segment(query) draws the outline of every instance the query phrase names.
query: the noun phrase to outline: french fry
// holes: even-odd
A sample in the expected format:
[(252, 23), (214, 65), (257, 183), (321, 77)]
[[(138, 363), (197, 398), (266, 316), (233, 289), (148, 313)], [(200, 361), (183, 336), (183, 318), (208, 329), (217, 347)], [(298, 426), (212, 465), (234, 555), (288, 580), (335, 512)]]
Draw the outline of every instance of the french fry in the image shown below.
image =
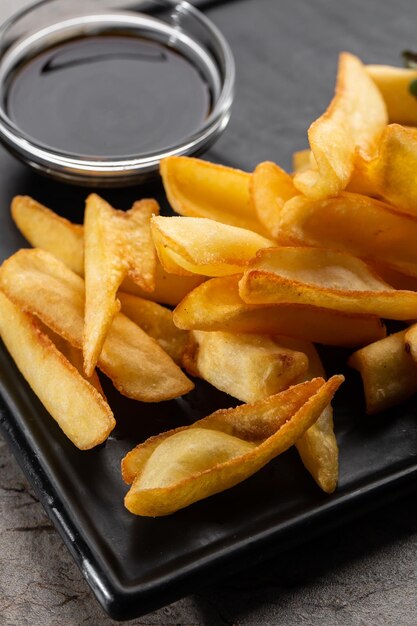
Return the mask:
[(158, 259), (156, 260), (155, 282), (155, 289), (151, 292), (144, 291), (128, 277), (125, 278), (121, 286), (122, 291), (159, 303), (175, 306), (181, 301), (186, 294), (206, 280), (206, 277), (194, 274), (184, 275), (177, 275), (171, 274), (165, 271)]
[(336, 195), (345, 189), (353, 172), (357, 152), (367, 158), (374, 154), (381, 135), (387, 123), (387, 114), (384, 101), (379, 91), (359, 59), (347, 52), (340, 55), (335, 95), (326, 112), (310, 126), (308, 133), (309, 142), (317, 167), (297, 173), (294, 179), (294, 185), (302, 193), (311, 199), (321, 199)]
[(40, 203), (28, 196), (14, 196), (11, 205), (11, 215), (16, 225), (28, 242), (34, 247), (46, 250), (58, 258), (68, 267), (80, 276), (84, 276), (84, 243), (83, 226), (71, 222), (55, 213)]
[(244, 301), (250, 303), (299, 303), (338, 310), (348, 313), (369, 313), (388, 319), (407, 320), (417, 318), (417, 292), (402, 290), (396, 290), (383, 281), (362, 261), (348, 254), (322, 248), (282, 247), (260, 250), (239, 282), (239, 293)]
[(343, 380), (342, 376), (336, 376), (325, 382), (320, 378), (291, 388), (267, 399), (251, 404), (242, 405), (234, 409), (221, 410), (187, 427), (179, 428), (149, 439), (130, 452), (122, 462), (123, 479), (132, 486), (125, 498), (125, 505), (133, 514), (149, 516), (168, 515), (197, 501), (229, 488), (249, 477), (291, 446), (317, 419), (329, 402)]
[(90, 384), (94, 386), (101, 395), (106, 399), (96, 370), (95, 369), (91, 377), (87, 377), (84, 370), (82, 350), (75, 347), (47, 326), (45, 326), (38, 317), (37, 322), (43, 333), (48, 336), (57, 348), (63, 355)]
[[(84, 298), (84, 281), (70, 270), (60, 261), (45, 251), (35, 250), (21, 250), (4, 262), (0, 271), (0, 287), (12, 301), (24, 310), (40, 317), (41, 321), (80, 350), (82, 345)], [(193, 388), (192, 383), (157, 343), (127, 317), (119, 313), (115, 316), (98, 361), (98, 366), (112, 381), (117, 389), (124, 395), (145, 402), (156, 402), (173, 398), (185, 394)]]
[(182, 362), (182, 358), (188, 339), (189, 333), (176, 327), (173, 321), (173, 314), (171, 310), (156, 303), (130, 294), (119, 292), (118, 297), (121, 303), (122, 313), (128, 317), (151, 337), (155, 339), (166, 353), (180, 366)]
[[(79, 275), (84, 277), (84, 245), (83, 226), (71, 223), (31, 198), (26, 196), (16, 196), (12, 202), (12, 216), (18, 228), (26, 238), (33, 246), (48, 251)], [(178, 276), (167, 274), (157, 259), (155, 271), (155, 289), (151, 292), (147, 292), (142, 289), (128, 276), (123, 280), (122, 287), (123, 291), (155, 301), (175, 306), (191, 290), (201, 283), (205, 278), (196, 275), (188, 276)]]
[(104, 398), (79, 372), (64, 356), (42, 331), (37, 321), (30, 315), (20, 310), (0, 291), (0, 335), (7, 349), (13, 358), (18, 368), (46, 409), (75, 446), (82, 450), (90, 449), (106, 440), (116, 424), (111, 410)]
[(360, 372), (364, 388), (367, 414), (372, 414), (386, 410), (406, 400), (417, 391), (417, 364), (406, 350), (405, 341), (407, 330), (404, 330), (364, 347), (352, 354), (348, 361), (349, 365)]
[(367, 65), (366, 70), (369, 75), (377, 86), (383, 97), (387, 108), (388, 116), (390, 122), (411, 126), (417, 126), (417, 102), (416, 97), (412, 92), (410, 88), (417, 79), (417, 70), (409, 68), (404, 68), (382, 65)]
[(398, 271), (384, 264), (385, 263), (367, 262), (370, 265), (380, 278), (393, 287), (398, 290), (417, 291), (417, 277), (408, 275)]
[[(180, 255), (175, 252), (169, 247), (164, 247), (164, 244), (157, 243), (158, 239), (154, 235), (154, 244), (157, 251), (157, 255), (160, 263), (165, 272), (169, 275), (174, 275), (188, 277), (195, 275), (201, 275), (201, 274), (192, 272), (184, 267), (188, 263), (182, 259)], [(204, 218), (195, 218), (198, 219), (206, 219)], [(195, 219), (194, 217), (189, 219)]]
[(180, 432), (194, 428), (207, 428), (235, 436), (239, 436), (245, 441), (264, 439), (271, 436), (318, 391), (322, 388), (324, 381), (320, 378), (294, 386), (283, 392), (254, 403), (230, 409), (222, 409), (190, 425), (177, 428), (150, 438), (143, 444), (139, 444), (129, 452), (122, 461), (122, 472), (123, 480), (129, 485), (134, 482), (144, 465), (158, 445), (162, 441), (172, 432)]
[(362, 158), (359, 162), (358, 167), (362, 177), (366, 180), (374, 195), (379, 195), (396, 207), (403, 213), (417, 217), (417, 193), (412, 182), (417, 164), (417, 129), (407, 129), (397, 124), (391, 124), (386, 129), (380, 141), (378, 153), (374, 158)]
[(280, 344), (279, 339), (263, 335), (217, 332), (194, 331), (187, 350), (184, 355), (184, 365), (191, 374), (200, 376), (217, 388), (244, 402), (252, 402), (277, 393), (287, 388), (304, 374), (308, 367), (308, 359), (303, 352), (291, 349)]
[[(217, 388), (244, 402), (254, 402), (284, 390), (292, 384), (303, 382), (316, 377), (324, 377), (325, 373), (319, 357), (312, 343), (297, 339), (280, 336), (255, 335), (215, 332), (192, 331), (188, 348), (184, 355), (184, 363), (190, 374), (203, 378)], [(330, 494), (336, 489), (338, 478), (338, 448), (333, 426), (333, 411), (330, 403), (317, 420), (300, 438), (295, 444), (303, 463), (322, 490)]]
[(296, 173), (302, 172), (312, 168), (316, 168), (317, 166), (314, 160), (314, 157), (310, 149), (304, 149), (293, 153), (292, 158), (293, 171)]
[[(169, 271), (175, 272), (184, 270), (206, 276), (219, 276), (235, 274), (242, 270), (259, 249), (272, 246), (273, 242), (249, 230), (217, 222), (207, 218), (170, 217), (154, 216), (151, 221), (153, 238), (161, 263)], [(169, 260), (167, 267), (166, 263), (167, 256)]]
[(411, 356), (416, 363), (417, 361), (417, 322), (408, 328), (405, 333), (405, 349)]
[(171, 206), (177, 213), (184, 216), (209, 218), (219, 222), (255, 231), (261, 235), (267, 237), (268, 233), (262, 225), (252, 207), (249, 190), (250, 174), (239, 170), (188, 157), (168, 157), (160, 162), (160, 171), (167, 196)]
[(272, 238), (276, 239), (280, 237), (279, 225), (280, 223), (280, 213), (284, 204), (298, 193), (294, 186), (291, 178), (287, 173), (274, 163), (269, 162), (259, 163), (252, 175), (250, 185), (250, 192), (251, 198), (255, 211), (258, 216), (260, 221), (269, 233)]
[(374, 316), (355, 314), (346, 314), (339, 311), (299, 304), (259, 305), (245, 303), (240, 297), (238, 288), (240, 275), (230, 277), (214, 278), (202, 284), (187, 295), (174, 311), (173, 321), (179, 328), (191, 330), (220, 331), (243, 333), (266, 333), (293, 336), (313, 342), (339, 346), (352, 347), (362, 346), (386, 336), (386, 330), (380, 319)]
[(158, 204), (152, 200), (143, 200), (137, 203), (127, 212), (117, 211), (96, 194), (92, 194), (87, 198), (84, 222), (85, 306), (83, 342), (84, 368), (88, 377), (92, 374), (113, 318), (120, 309), (120, 304), (116, 298), (117, 291), (127, 275), (145, 291), (153, 291), (155, 283), (155, 274), (156, 256), (150, 232), (150, 219), (152, 215), (159, 212)]
[[(355, 161), (355, 166), (350, 179), (346, 187), (346, 191), (358, 194), (372, 196), (375, 192), (374, 187), (361, 170), (358, 163)], [(311, 150), (304, 150), (293, 153), (293, 163), (294, 173), (303, 172), (309, 169), (318, 169)]]
[[(304, 465), (316, 482), (325, 493), (333, 493), (336, 489), (339, 475), (338, 448), (336, 437), (334, 432), (333, 411), (331, 403), (329, 403), (318, 419), (296, 442), (296, 448)], [(286, 347), (303, 352), (307, 356), (309, 365), (307, 370), (297, 382), (301, 382), (318, 377), (325, 378), (325, 372), (317, 351), (312, 343), (297, 339), (280, 336), (279, 341)]]
[(380, 263), (398, 272), (417, 277), (417, 249), (415, 243), (417, 239), (417, 220), (393, 211), (391, 206), (377, 200), (356, 194), (346, 192), (335, 198), (318, 201), (299, 196), (286, 203), (280, 214), (280, 231), (285, 239), (294, 244), (312, 246), (323, 246), (358, 256), (368, 261)]

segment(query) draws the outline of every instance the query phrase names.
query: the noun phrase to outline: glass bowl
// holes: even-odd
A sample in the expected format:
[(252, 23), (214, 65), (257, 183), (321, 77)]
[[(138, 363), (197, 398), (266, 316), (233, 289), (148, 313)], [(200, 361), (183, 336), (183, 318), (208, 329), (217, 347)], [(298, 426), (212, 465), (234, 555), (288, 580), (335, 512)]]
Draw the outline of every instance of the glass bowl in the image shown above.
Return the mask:
[[(54, 178), (77, 184), (92, 186), (121, 186), (134, 184), (157, 173), (160, 159), (174, 155), (195, 155), (208, 148), (225, 128), (229, 120), (234, 93), (235, 65), (229, 45), (214, 24), (189, 3), (170, 0), (146, 0), (133, 2), (119, 0), (43, 0), (14, 15), (0, 27), (0, 140), (11, 153), (36, 170)], [(48, 98), (49, 88), (43, 92), (34, 68), (43, 63), (38, 78), (45, 82), (45, 67), (51, 68), (51, 51), (60, 53), (60, 72), (65, 66), (65, 55), (73, 47), (81, 57), (72, 65), (91, 71), (91, 58), (97, 43), (111, 47), (95, 58), (97, 75), (106, 58), (115, 57), (117, 45), (144, 46), (172, 61), (172, 66), (163, 78), (153, 80), (148, 73), (145, 81), (136, 78), (137, 64), (125, 67), (134, 68), (131, 82), (120, 83), (137, 89), (138, 94), (128, 110), (122, 109), (118, 119), (118, 108), (109, 96), (111, 84), (102, 86), (109, 101), (109, 111), (96, 111), (83, 97), (86, 93), (95, 92), (95, 73), (83, 90), (77, 88), (73, 74), (62, 74), (61, 79), (68, 92), (62, 109)], [(192, 92), (187, 96), (187, 91), (196, 77), (207, 92), (209, 103), (198, 119), (188, 114), (188, 106), (198, 100)], [(93, 129), (101, 131), (97, 134), (108, 141), (99, 149), (93, 144), (87, 150), (83, 142)], [(122, 102), (124, 93), (118, 82), (124, 77), (115, 73), (114, 97)], [(117, 130), (124, 120), (129, 122), (125, 149)], [(175, 73), (181, 63), (193, 77), (178, 77)], [(133, 130), (144, 114), (146, 118), (143, 127), (147, 133)], [(116, 59), (131, 59), (132, 55), (122, 48)], [(148, 93), (153, 84), (158, 84), (158, 97)], [(49, 138), (55, 123), (59, 141)], [(106, 115), (112, 115), (116, 121), (112, 128)], [(36, 102), (36, 95), (45, 99), (46, 106)], [(73, 124), (80, 122), (80, 129), (68, 126), (70, 118)], [(67, 132), (68, 142), (61, 138), (61, 130)], [(145, 66), (151, 56), (143, 55)], [(89, 115), (90, 122), (84, 121), (84, 113)], [(169, 86), (177, 92), (171, 97)], [(151, 120), (153, 110), (158, 119)], [(140, 142), (146, 133), (146, 143)], [(79, 135), (80, 145), (75, 141)]]

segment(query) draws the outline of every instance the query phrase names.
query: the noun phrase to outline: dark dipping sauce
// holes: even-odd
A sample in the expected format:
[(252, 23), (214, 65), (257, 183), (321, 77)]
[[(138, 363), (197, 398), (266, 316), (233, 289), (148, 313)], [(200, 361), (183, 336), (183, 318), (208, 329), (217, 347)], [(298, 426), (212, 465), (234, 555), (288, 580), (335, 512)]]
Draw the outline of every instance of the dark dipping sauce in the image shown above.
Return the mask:
[(210, 112), (211, 96), (209, 87), (198, 70), (188, 59), (165, 45), (138, 37), (118, 35), (102, 35), (74, 39), (47, 49), (22, 65), (14, 74), (9, 85), (6, 106), (9, 117), (22, 132), (49, 148), (69, 154), (97, 157), (115, 157), (132, 156), (152, 152), (175, 145), (199, 129)]

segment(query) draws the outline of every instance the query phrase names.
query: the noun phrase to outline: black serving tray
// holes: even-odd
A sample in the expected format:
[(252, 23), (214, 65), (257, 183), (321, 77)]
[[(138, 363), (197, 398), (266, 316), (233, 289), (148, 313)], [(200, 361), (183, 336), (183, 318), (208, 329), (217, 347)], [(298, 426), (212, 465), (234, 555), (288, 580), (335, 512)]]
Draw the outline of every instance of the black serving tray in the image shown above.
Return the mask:
[[(291, 449), (244, 483), (168, 517), (157, 519), (135, 518), (123, 508), (124, 485), (120, 475), (120, 459), (140, 441), (163, 430), (201, 418), (220, 406), (232, 406), (235, 401), (198, 380), (195, 391), (183, 398), (153, 406), (122, 399), (105, 378), (102, 382), (119, 423), (107, 443), (89, 452), (80, 452), (65, 438), (20, 375), (4, 348), (0, 343), (0, 427), (37, 494), (102, 606), (115, 619), (129, 619), (151, 611), (235, 570), (270, 557), (272, 553), (332, 525), (345, 523), (349, 517), (412, 488), (417, 470), (416, 399), (390, 412), (371, 418), (364, 415), (360, 382), (355, 373), (346, 371), (346, 351), (328, 350), (322, 353), (329, 373), (346, 373), (347, 380), (338, 393), (334, 404), (337, 436), (340, 447), (340, 483), (336, 493), (327, 497), (318, 489)], [(206, 157), (250, 171), (260, 160), (272, 159), (289, 168), (292, 151), (305, 148), (308, 123), (323, 111), (332, 93), (338, 52), (344, 48), (358, 54), (367, 62), (395, 63), (400, 49), (413, 46), (417, 9), (411, 1), (382, 6), (377, 0), (330, 3), (323, 0), (299, 0), (295, 14), (293, 0), (241, 0), (233, 3), (211, 2), (208, 13), (228, 37), (236, 57), (238, 73), (236, 101), (230, 127)], [(29, 194), (74, 221), (81, 221), (86, 190), (65, 186), (32, 174), (0, 148), (0, 261), (27, 243), (20, 237), (9, 215), (9, 203), (14, 194)], [(103, 195), (118, 208), (128, 208), (136, 198), (155, 196), (168, 211), (159, 182), (131, 189), (103, 191)], [(402, 12), (409, 17), (401, 22), (392, 18)]]

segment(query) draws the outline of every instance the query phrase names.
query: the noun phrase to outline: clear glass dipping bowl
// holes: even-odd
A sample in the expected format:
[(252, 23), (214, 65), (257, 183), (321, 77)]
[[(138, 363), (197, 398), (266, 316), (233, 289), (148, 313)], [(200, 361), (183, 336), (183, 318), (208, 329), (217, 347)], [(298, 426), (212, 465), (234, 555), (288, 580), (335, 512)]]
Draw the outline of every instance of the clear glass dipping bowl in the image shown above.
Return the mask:
[[(234, 59), (228, 44), (215, 25), (199, 11), (187, 2), (168, 0), (145, 0), (132, 2), (128, 0), (42, 0), (13, 16), (0, 27), (0, 140), (11, 153), (36, 170), (53, 178), (88, 186), (123, 186), (133, 184), (150, 177), (158, 171), (160, 160), (168, 156), (198, 154), (210, 146), (225, 128), (229, 120), (234, 93), (235, 69)], [(110, 154), (98, 157), (64, 152), (47, 145), (27, 134), (8, 116), (7, 99), (12, 78), (25, 62), (50, 47), (78, 37), (95, 36), (109, 33), (136, 36), (160, 43), (179, 53), (193, 64), (210, 88), (212, 105), (208, 115), (197, 130), (193, 129), (177, 144), (140, 154), (129, 154), (121, 157)]]

